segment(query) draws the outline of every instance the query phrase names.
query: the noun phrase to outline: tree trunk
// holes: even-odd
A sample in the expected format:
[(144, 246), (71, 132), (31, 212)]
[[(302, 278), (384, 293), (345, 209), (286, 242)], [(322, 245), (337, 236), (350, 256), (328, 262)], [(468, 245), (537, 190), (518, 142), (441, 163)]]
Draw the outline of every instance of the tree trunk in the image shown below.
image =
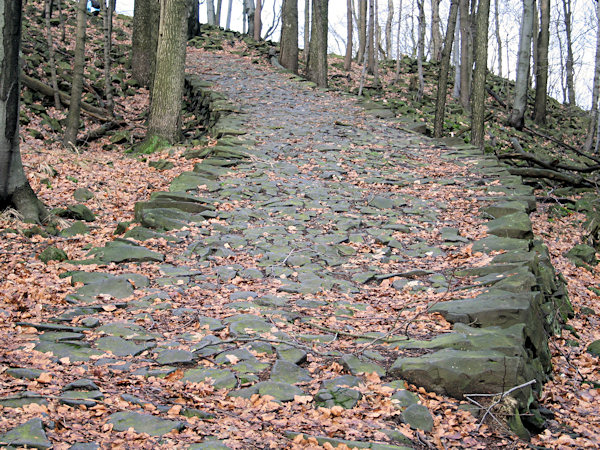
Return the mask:
[(304, 17), (304, 32), (303, 36), (304, 44), (304, 51), (303, 55), (306, 66), (308, 66), (309, 57), (310, 37), (310, 33), (311, 23), (310, 16), (311, 4), (310, 0), (305, 0)]
[(247, 18), (248, 27), (247, 34), (250, 36), (254, 36), (254, 27), (255, 7), (254, 0), (244, 0), (245, 8), (244, 6), (244, 11)]
[(488, 41), (489, 22), (490, 0), (479, 0), (476, 17), (476, 39), (474, 53), (474, 62), (475, 66), (473, 74), (472, 102), (471, 139), (471, 143), (479, 148), (483, 149), (484, 145), (484, 128), (485, 106), (486, 93), (485, 86), (487, 67)]
[(222, 0), (218, 0), (217, 2), (217, 6), (215, 16), (215, 25), (220, 28), (221, 20)]
[(145, 87), (151, 87), (155, 69), (157, 44), (158, 40), (158, 26), (160, 18), (160, 5), (159, 0), (135, 0), (134, 7), (134, 14), (132, 32), (132, 76)]
[(388, 11), (386, 21), (385, 33), (386, 43), (386, 55), (388, 59), (392, 59), (392, 50), (393, 46), (392, 37), (392, 28), (394, 12), (394, 7), (393, 0), (388, 0)]
[(509, 124), (520, 130), (524, 127), (524, 120), (527, 103), (528, 80), (530, 67), (531, 53), (531, 45), (533, 30), (534, 0), (523, 0), (523, 13), (520, 31), (520, 36), (515, 89), (515, 95), (511, 115), (509, 119)]
[(564, 21), (566, 37), (566, 48), (567, 52), (566, 67), (566, 79), (568, 99), (568, 104), (575, 107), (576, 101), (574, 79), (574, 60), (572, 44), (572, 21), (571, 0), (563, 0), (563, 7), (565, 16)]
[(438, 82), (435, 117), (434, 124), (434, 137), (439, 139), (442, 135), (445, 114), (445, 110), (448, 76), (450, 61), (450, 57), (453, 44), (458, 11), (459, 0), (451, 0), (448, 23), (444, 44), (441, 57), (441, 61)]
[(375, 24), (374, 15), (375, 7), (374, 0), (369, 0), (368, 25), (368, 29), (367, 60), (367, 70), (369, 74), (375, 74)]
[(298, 0), (283, 0), (282, 11), (282, 26), (280, 42), (280, 62), (282, 66), (298, 75)]
[(351, 69), (352, 59), (352, 37), (353, 33), (352, 10), (353, 12), (352, 4), (352, 0), (347, 0), (347, 40), (344, 67), (345, 70), (348, 71)]
[(439, 61), (441, 57), (442, 39), (440, 28), (440, 19), (439, 8), (440, 0), (431, 0), (432, 15), (431, 32), (431, 59), (434, 61)]
[(374, 68), (373, 66), (374, 74), (374, 83), (378, 86), (380, 82), (379, 77), (379, 69), (380, 51), (382, 51), (381, 42), (381, 29), (379, 25), (378, 6), (378, 0), (374, 0), (374, 17), (375, 29), (376, 33), (375, 40), (376, 45), (375, 47), (375, 51)]
[(227, 15), (226, 22), (226, 29), (230, 29), (231, 27), (231, 20), (232, 8), (232, 4), (233, 0), (229, 0), (228, 3)]
[[(454, 79), (453, 93), (452, 94), (455, 99), (460, 99), (461, 86), (460, 85), (461, 75), (460, 52), (460, 27), (455, 27), (455, 33), (453, 53), (453, 58), (455, 70)], [(460, 0), (459, 1), (459, 8), (457, 22), (460, 23)]]
[(180, 115), (183, 94), (186, 50), (186, 14), (189, 0), (161, 0), (161, 6), (156, 65), (156, 72), (153, 85), (148, 126), (148, 137), (158, 136), (172, 144), (180, 138)]
[(402, 21), (402, 0), (399, 1), (398, 15), (397, 38), (396, 45), (396, 66), (395, 81), (399, 81), (400, 69), (400, 62), (401, 58), (400, 45), (401, 25)]
[(199, 4), (198, 0), (191, 0), (189, 6), (189, 10), (187, 22), (187, 30), (188, 40), (200, 34), (199, 9)]
[(215, 25), (215, 18), (216, 20), (215, 13), (214, 0), (206, 0), (207, 10), (207, 21), (208, 25)]
[(498, 57), (498, 76), (502, 77), (502, 43), (500, 31), (499, 8), (499, 0), (495, 0), (494, 5), (495, 30), (495, 35), (497, 47)]
[(256, 0), (256, 6), (254, 16), (254, 30), (253, 37), (255, 41), (259, 41), (261, 37), (261, 32), (262, 24), (261, 20), (262, 6), (262, 0)]
[(470, 110), (471, 83), (472, 69), (471, 53), (472, 45), (471, 23), (471, 19), (469, 7), (469, 0), (460, 0), (460, 24), (461, 46), (460, 54), (461, 56), (461, 67), (460, 72), (461, 76), (460, 81), (460, 100), (461, 104), (466, 111)]
[(541, 125), (546, 123), (547, 94), (548, 76), (548, 61), (549, 39), (550, 15), (550, 0), (540, 0), (540, 29), (537, 41), (537, 49), (536, 84), (536, 88), (534, 112), (534, 119), (536, 124)]
[(360, 64), (364, 59), (366, 49), (367, 33), (367, 0), (358, 0), (358, 11), (359, 9), (357, 26), (358, 28), (358, 43), (357, 62)]
[(64, 42), (66, 38), (64, 16), (62, 12), (62, 0), (57, 0), (57, 5), (59, 16), (59, 24), (61, 31), (61, 41)]
[(87, 0), (79, 0), (77, 15), (77, 22), (72, 79), (71, 101), (66, 122), (66, 127), (63, 142), (64, 146), (75, 146), (80, 122), (81, 99), (83, 88), (83, 78), (85, 62), (85, 46), (87, 13)]
[(46, 211), (42, 203), (38, 200), (27, 179), (23, 168), (19, 146), (19, 101), (20, 95), (19, 72), (19, 58), (21, 35), (21, 23), (22, 7), (21, 0), (0, 0), (0, 51), (0, 210), (11, 206), (19, 211), (27, 222), (41, 222), (46, 216)]
[(597, 29), (596, 44), (595, 65), (592, 94), (592, 103), (590, 113), (590, 121), (587, 136), (584, 145), (585, 150), (589, 151), (592, 149), (594, 141), (594, 136), (597, 131), (597, 124), (600, 124), (598, 120), (598, 104), (600, 96), (600, 3), (596, 3)]
[(327, 87), (327, 45), (328, 23), (328, 0), (313, 0), (312, 5), (312, 21), (311, 34), (309, 48), (309, 58), (307, 74), (308, 79), (314, 82), (320, 87)]
[(112, 8), (106, 6), (106, 0), (100, 0), (101, 11), (103, 16), (104, 36), (104, 68), (105, 86), (106, 108), (110, 115), (114, 115), (114, 103), (112, 90), (111, 61), (111, 56), (110, 56), (112, 44), (112, 16), (113, 18)]
[(422, 100), (424, 92), (424, 81), (423, 64), (425, 45), (425, 29), (426, 25), (425, 23), (424, 0), (417, 0), (418, 14), (418, 32), (417, 55), (418, 78), (419, 84), (417, 96), (417, 100), (420, 102)]
[(45, 17), (47, 38), (48, 54), (49, 62), (51, 73), (51, 77), (52, 87), (54, 91), (54, 96), (55, 108), (59, 111), (61, 106), (57, 78), (55, 58), (55, 54), (52, 35), (51, 27), (50, 16), (51, 5), (50, 0), (45, 0)]

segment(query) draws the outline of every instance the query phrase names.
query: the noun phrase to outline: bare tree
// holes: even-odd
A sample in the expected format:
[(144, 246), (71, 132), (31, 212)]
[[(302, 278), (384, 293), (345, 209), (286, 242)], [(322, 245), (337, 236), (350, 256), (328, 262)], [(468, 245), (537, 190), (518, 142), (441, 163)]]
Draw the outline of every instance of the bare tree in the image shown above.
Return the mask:
[(368, 33), (367, 56), (367, 69), (368, 73), (373, 74), (375, 73), (375, 40), (376, 42), (375, 33), (375, 4), (374, 0), (369, 0), (368, 25)]
[(151, 87), (153, 77), (155, 68), (156, 52), (158, 39), (158, 26), (160, 18), (160, 4), (158, 0), (135, 0), (134, 7), (134, 13), (132, 35), (132, 57), (131, 64), (133, 77), (144, 86)]
[(352, 5), (352, 0), (347, 0), (347, 37), (345, 58), (344, 65), (345, 70), (348, 71), (350, 70), (352, 62), (352, 39), (353, 29), (352, 14), (353, 10)]
[(304, 17), (304, 51), (303, 55), (305, 64), (308, 65), (309, 53), (310, 39), (310, 35), (311, 23), (310, 18), (311, 0), (305, 0)]
[(470, 105), (472, 66), (472, 42), (470, 6), (469, 0), (460, 0), (459, 9), (460, 7), (460, 36), (461, 44), (460, 53), (461, 57), (460, 80), (460, 98), (461, 104), (465, 110), (470, 110)]
[(435, 61), (439, 61), (441, 56), (442, 38), (440, 28), (440, 19), (439, 8), (440, 0), (431, 0), (431, 12), (432, 16), (431, 27), (431, 59)]
[(207, 12), (207, 23), (210, 25), (215, 25), (216, 16), (215, 13), (214, 0), (206, 0)]
[(262, 0), (256, 0), (256, 6), (254, 14), (254, 32), (253, 34), (254, 40), (259, 41), (261, 38), (261, 33), (262, 23), (261, 19), (262, 9)]
[(400, 0), (399, 4), (398, 13), (397, 37), (396, 46), (396, 67), (395, 80), (398, 81), (400, 73), (400, 62), (401, 58), (400, 45), (401, 27), (402, 21), (402, 0)]
[(111, 60), (112, 34), (113, 9), (106, 6), (106, 0), (100, 0), (100, 3), (103, 20), (104, 42), (104, 68), (105, 88), (106, 108), (111, 116), (114, 114), (114, 103), (112, 89), (112, 83), (111, 68), (112, 64)]
[(500, 30), (499, 9), (499, 0), (494, 0), (494, 8), (495, 30), (495, 35), (497, 48), (498, 60), (498, 73), (502, 78), (502, 43)]
[(0, 105), (0, 210), (11, 206), (17, 209), (27, 222), (40, 222), (46, 218), (46, 210), (33, 191), (26, 177), (22, 163), (19, 145), (19, 126), (20, 72), (19, 59), (21, 36), (21, 28), (22, 6), (21, 0), (0, 0), (0, 46)]
[(534, 4), (534, 0), (523, 0), (523, 12), (520, 29), (520, 34), (516, 81), (515, 86), (515, 93), (512, 110), (509, 120), (509, 124), (518, 129), (522, 129), (524, 125), (524, 120), (527, 103), (528, 80), (529, 76), (531, 55), (531, 45), (533, 32)]
[(358, 0), (358, 19), (357, 23), (358, 27), (358, 44), (357, 61), (359, 64), (363, 61), (366, 49), (367, 33), (367, 13), (368, 7), (367, 0)]
[(298, 74), (298, 0), (283, 0), (282, 11), (282, 25), (280, 43), (280, 61), (283, 66), (294, 73)]
[[(590, 112), (590, 121), (587, 135), (584, 147), (587, 152), (592, 149), (594, 141), (594, 137), (597, 132), (597, 126), (600, 122), (598, 119), (598, 104), (600, 97), (600, 3), (596, 2), (596, 9), (597, 28), (596, 43), (595, 65), (592, 94), (592, 104)], [(596, 137), (596, 148), (599, 140)]]
[(443, 126), (445, 114), (445, 108), (447, 92), (447, 86), (451, 52), (453, 44), (456, 25), (458, 12), (459, 0), (451, 0), (448, 23), (444, 44), (442, 51), (440, 68), (438, 82), (435, 117), (434, 122), (434, 137), (439, 138), (442, 136)]
[(388, 0), (388, 10), (387, 14), (385, 31), (386, 45), (386, 54), (389, 59), (392, 59), (392, 50), (393, 46), (392, 37), (392, 28), (394, 13), (394, 7), (393, 0)]
[(536, 48), (537, 57), (536, 76), (536, 89), (534, 109), (534, 119), (537, 124), (545, 124), (546, 120), (547, 91), (548, 79), (548, 60), (549, 44), (550, 12), (550, 0), (539, 0), (540, 10), (540, 25)]
[(147, 137), (157, 136), (171, 143), (175, 142), (179, 139), (180, 131), (180, 115), (183, 93), (186, 50), (186, 14), (188, 6), (188, 0), (161, 0), (159, 35), (156, 60), (156, 71), (154, 79), (148, 124)]
[(419, 83), (417, 99), (420, 103), (423, 97), (425, 84), (424, 82), (423, 63), (425, 47), (425, 34), (426, 30), (424, 6), (424, 0), (417, 0), (418, 16), (418, 32), (417, 55), (418, 79)]
[(85, 61), (85, 48), (87, 17), (87, 0), (79, 0), (77, 12), (76, 38), (75, 44), (71, 92), (69, 110), (66, 122), (66, 128), (62, 143), (66, 146), (74, 146), (77, 139), (77, 135), (80, 123), (81, 98), (83, 89), (83, 80)]
[(55, 58), (55, 53), (52, 34), (50, 18), (51, 12), (51, 4), (50, 0), (45, 0), (45, 16), (48, 52), (48, 56), (51, 73), (51, 79), (52, 87), (54, 91), (54, 96), (55, 108), (60, 111), (61, 105), (57, 77)]
[(309, 58), (307, 70), (307, 75), (308, 79), (314, 82), (320, 87), (327, 87), (327, 46), (328, 24), (328, 0), (312, 0), (312, 13), (311, 34), (309, 48)]
[(226, 29), (230, 29), (231, 27), (231, 20), (232, 8), (232, 4), (233, 0), (229, 0), (228, 3), (227, 15), (226, 22)]
[(486, 92), (485, 85), (487, 70), (488, 39), (489, 23), (490, 0), (479, 0), (477, 9), (476, 20), (476, 39), (474, 53), (474, 64), (472, 96), (471, 136), (471, 143), (479, 148), (483, 149), (484, 143), (484, 127), (485, 105)]
[(574, 77), (574, 59), (573, 52), (572, 29), (572, 19), (571, 0), (563, 0), (564, 20), (566, 38), (566, 42), (565, 44), (567, 53), (566, 66), (566, 79), (568, 99), (568, 103), (573, 106), (576, 104)]

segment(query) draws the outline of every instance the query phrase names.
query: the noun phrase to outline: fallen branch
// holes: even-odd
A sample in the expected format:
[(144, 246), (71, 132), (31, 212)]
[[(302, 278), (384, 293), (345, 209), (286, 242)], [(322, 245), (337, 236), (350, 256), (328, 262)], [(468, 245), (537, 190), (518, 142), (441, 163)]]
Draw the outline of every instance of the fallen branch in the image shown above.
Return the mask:
[[(21, 80), (26, 87), (49, 97), (54, 97), (54, 89), (40, 81), (21, 72)], [(108, 121), (109, 113), (105, 110), (81, 101), (81, 110), (90, 116), (102, 121)], [(69, 106), (70, 104), (70, 96), (63, 92), (59, 92), (59, 97), (62, 104)]]
[(120, 120), (118, 121), (110, 121), (92, 130), (86, 135), (82, 137), (77, 139), (77, 145), (88, 143), (98, 139), (104, 136), (107, 132), (120, 127), (127, 125), (125, 121)]
[(527, 127), (522, 128), (530, 133), (551, 141), (569, 150), (570, 150), (579, 155), (589, 159), (600, 165), (600, 158), (588, 154), (578, 149), (555, 138), (551, 136), (542, 133)]
[(507, 169), (510, 174), (530, 178), (544, 178), (569, 184), (576, 187), (589, 187), (593, 184), (588, 180), (580, 176), (567, 174), (548, 169), (538, 168), (511, 167)]
[(501, 403), (502, 400), (510, 394), (515, 391), (531, 385), (537, 382), (534, 378), (532, 380), (512, 388), (507, 391), (493, 394), (464, 394), (464, 397), (471, 402), (483, 409), (483, 406), (478, 402), (469, 397), (498, 397), (495, 401), (494, 400), (486, 410), (482, 418), (481, 419), (477, 429), (482, 425), (488, 414), (495, 420), (502, 425), (498, 419), (490, 411), (496, 406)]

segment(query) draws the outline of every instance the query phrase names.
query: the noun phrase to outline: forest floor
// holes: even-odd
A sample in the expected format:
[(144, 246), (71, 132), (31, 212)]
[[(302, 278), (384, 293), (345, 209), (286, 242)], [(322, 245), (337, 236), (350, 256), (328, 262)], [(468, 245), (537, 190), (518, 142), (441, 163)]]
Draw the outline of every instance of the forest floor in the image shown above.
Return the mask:
[[(72, 205), (76, 188), (88, 189), (94, 196), (84, 202), (96, 215), (88, 233), (65, 237), (27, 233), (28, 227), (7, 211), (0, 220), (1, 237), (0, 268), (0, 439), (10, 440), (19, 426), (28, 423), (39, 444), (63, 450), (78, 442), (95, 443), (104, 448), (219, 448), (215, 440), (231, 448), (331, 448), (375, 443), (423, 448), (485, 448), (496, 447), (597, 448), (600, 444), (598, 359), (585, 351), (589, 343), (600, 338), (599, 298), (600, 276), (597, 268), (577, 268), (563, 254), (585, 239), (582, 216), (574, 213), (558, 217), (542, 204), (532, 216), (535, 233), (548, 245), (555, 267), (565, 276), (575, 315), (561, 335), (550, 338), (555, 377), (543, 387), (539, 402), (554, 414), (546, 430), (526, 443), (492, 421), (482, 422), (465, 409), (467, 402), (439, 395), (395, 379), (386, 372), (398, 356), (411, 353), (373, 338), (393, 334), (428, 340), (452, 328), (440, 315), (428, 312), (430, 305), (463, 295), (471, 280), (454, 276), (458, 268), (488, 264), (491, 255), (472, 251), (472, 242), (487, 235), (479, 210), (489, 200), (478, 187), (492, 184), (469, 164), (446, 157), (448, 147), (397, 128), (394, 122), (371, 117), (348, 95), (311, 89), (249, 56), (189, 49), (188, 69), (214, 84), (242, 112), (245, 145), (251, 160), (221, 171), (218, 180), (199, 185), (199, 195), (211, 208), (201, 221), (142, 242), (153, 253), (142, 263), (85, 264), (39, 260), (40, 253), (49, 246), (60, 247), (72, 261), (89, 259), (88, 251), (113, 241), (118, 223), (134, 222), (134, 206), (158, 191), (168, 191), (172, 181), (201, 161), (183, 157), (195, 148), (179, 146), (143, 158), (129, 156), (100, 140), (79, 153), (64, 149), (59, 143), (24, 136), (23, 159), (34, 190), (50, 208)], [(357, 394), (345, 392), (352, 407), (329, 406), (317, 396), (328, 381), (345, 375)], [(407, 397), (426, 407), (434, 424), (429, 432), (414, 430), (402, 417)], [(142, 127), (139, 115), (147, 103), (147, 93), (141, 90), (122, 105), (125, 119)], [(376, 274), (411, 273), (411, 278), (392, 277), (380, 282), (369, 282)], [(456, 228), (455, 243), (449, 246), (441, 231)], [(159, 171), (148, 162), (171, 161), (174, 167)], [(349, 355), (370, 356), (368, 366), (357, 365)], [(34, 418), (42, 418), (45, 434), (36, 429)], [(338, 439), (326, 443), (315, 436)]]

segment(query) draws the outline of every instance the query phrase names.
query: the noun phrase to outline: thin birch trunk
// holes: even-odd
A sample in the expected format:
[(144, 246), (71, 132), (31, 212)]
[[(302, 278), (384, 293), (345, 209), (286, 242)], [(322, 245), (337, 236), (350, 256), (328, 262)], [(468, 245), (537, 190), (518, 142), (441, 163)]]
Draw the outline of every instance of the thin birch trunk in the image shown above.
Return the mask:
[(50, 0), (45, 0), (45, 17), (47, 38), (48, 54), (49, 62), (51, 73), (51, 79), (52, 87), (54, 91), (54, 96), (55, 108), (60, 111), (61, 105), (58, 85), (57, 78), (55, 58), (55, 54), (52, 35), (50, 19), (50, 9), (51, 7)]
[(111, 64), (111, 56), (110, 56), (112, 40), (112, 8), (106, 6), (106, 0), (100, 0), (101, 11), (103, 16), (104, 34), (104, 69), (105, 85), (106, 107), (110, 115), (114, 115), (114, 105), (112, 89)]

